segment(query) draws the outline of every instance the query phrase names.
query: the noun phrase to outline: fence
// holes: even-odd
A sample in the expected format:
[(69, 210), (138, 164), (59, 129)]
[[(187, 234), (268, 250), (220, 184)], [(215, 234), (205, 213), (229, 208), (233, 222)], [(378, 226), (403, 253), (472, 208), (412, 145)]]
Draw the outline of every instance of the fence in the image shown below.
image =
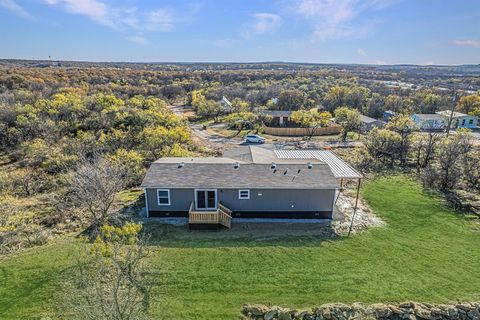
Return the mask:
[(265, 126), (263, 131), (267, 134), (278, 136), (309, 136), (312, 134), (312, 130), (314, 130), (313, 134), (314, 136), (329, 135), (337, 134), (342, 131), (342, 127), (338, 125), (323, 127), (313, 129), (311, 128), (287, 127), (271, 127)]

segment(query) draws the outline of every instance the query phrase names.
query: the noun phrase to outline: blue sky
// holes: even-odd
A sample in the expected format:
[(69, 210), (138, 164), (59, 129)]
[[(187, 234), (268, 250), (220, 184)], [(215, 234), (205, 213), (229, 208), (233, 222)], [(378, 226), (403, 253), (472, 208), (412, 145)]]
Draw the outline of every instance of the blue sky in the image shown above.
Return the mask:
[(68, 60), (161, 62), (214, 62), (290, 61), (295, 62), (392, 64), (406, 63), (421, 64), (451, 64), (480, 63), (480, 0), (216, 0), (114, 0), (0, 0), (0, 58), (14, 58)]

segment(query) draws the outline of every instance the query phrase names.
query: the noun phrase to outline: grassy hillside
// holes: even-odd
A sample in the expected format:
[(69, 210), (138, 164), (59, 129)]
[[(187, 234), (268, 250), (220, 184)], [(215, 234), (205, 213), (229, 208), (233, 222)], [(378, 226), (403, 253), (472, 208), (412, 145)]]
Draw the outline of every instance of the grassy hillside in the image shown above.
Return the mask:
[[(242, 303), (268, 303), (302, 307), (328, 302), (371, 302), (413, 300), (439, 302), (458, 299), (471, 300), (480, 298), (480, 278), (476, 276), (480, 267), (480, 232), (478, 227), (443, 207), (439, 200), (424, 193), (419, 185), (402, 177), (380, 179), (366, 184), (362, 193), (373, 209), (388, 223), (387, 227), (372, 230), (352, 238), (326, 242), (312, 237), (260, 241), (253, 239), (217, 239), (211, 235), (190, 233), (187, 237), (178, 237), (173, 233), (164, 232), (162, 236), (154, 236), (150, 260), (156, 280), (152, 310), (155, 319), (162, 315), (169, 319), (231, 319), (238, 316)], [(72, 239), (18, 254), (0, 262), (0, 319), (30, 318), (62, 312), (62, 293), (59, 285), (68, 274), (76, 241)]]

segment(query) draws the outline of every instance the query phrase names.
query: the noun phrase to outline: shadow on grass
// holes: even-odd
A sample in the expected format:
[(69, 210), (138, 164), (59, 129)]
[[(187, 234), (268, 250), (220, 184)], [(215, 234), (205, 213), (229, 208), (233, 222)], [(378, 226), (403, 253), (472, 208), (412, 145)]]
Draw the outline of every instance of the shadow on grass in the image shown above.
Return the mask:
[(187, 226), (176, 226), (157, 223), (146, 223), (144, 229), (149, 238), (148, 245), (155, 246), (173, 248), (208, 248), (231, 247), (276, 247), (280, 246), (289, 247), (311, 247), (318, 246), (324, 242), (337, 241), (343, 239), (335, 233), (331, 226), (317, 223), (280, 223), (236, 223), (232, 229), (208, 230), (210, 231), (189, 230)]

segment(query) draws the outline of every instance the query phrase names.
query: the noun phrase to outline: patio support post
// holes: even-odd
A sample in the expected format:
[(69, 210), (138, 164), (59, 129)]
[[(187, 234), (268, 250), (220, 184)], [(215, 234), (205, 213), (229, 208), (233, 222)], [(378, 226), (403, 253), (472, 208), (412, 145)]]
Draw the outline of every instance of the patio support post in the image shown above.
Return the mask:
[(354, 209), (352, 216), (351, 224), (350, 225), (349, 229), (348, 236), (350, 236), (353, 226), (354, 220), (358, 206), (359, 193), (361, 182), (361, 178), (359, 178), (358, 181), (357, 188), (356, 199)]

